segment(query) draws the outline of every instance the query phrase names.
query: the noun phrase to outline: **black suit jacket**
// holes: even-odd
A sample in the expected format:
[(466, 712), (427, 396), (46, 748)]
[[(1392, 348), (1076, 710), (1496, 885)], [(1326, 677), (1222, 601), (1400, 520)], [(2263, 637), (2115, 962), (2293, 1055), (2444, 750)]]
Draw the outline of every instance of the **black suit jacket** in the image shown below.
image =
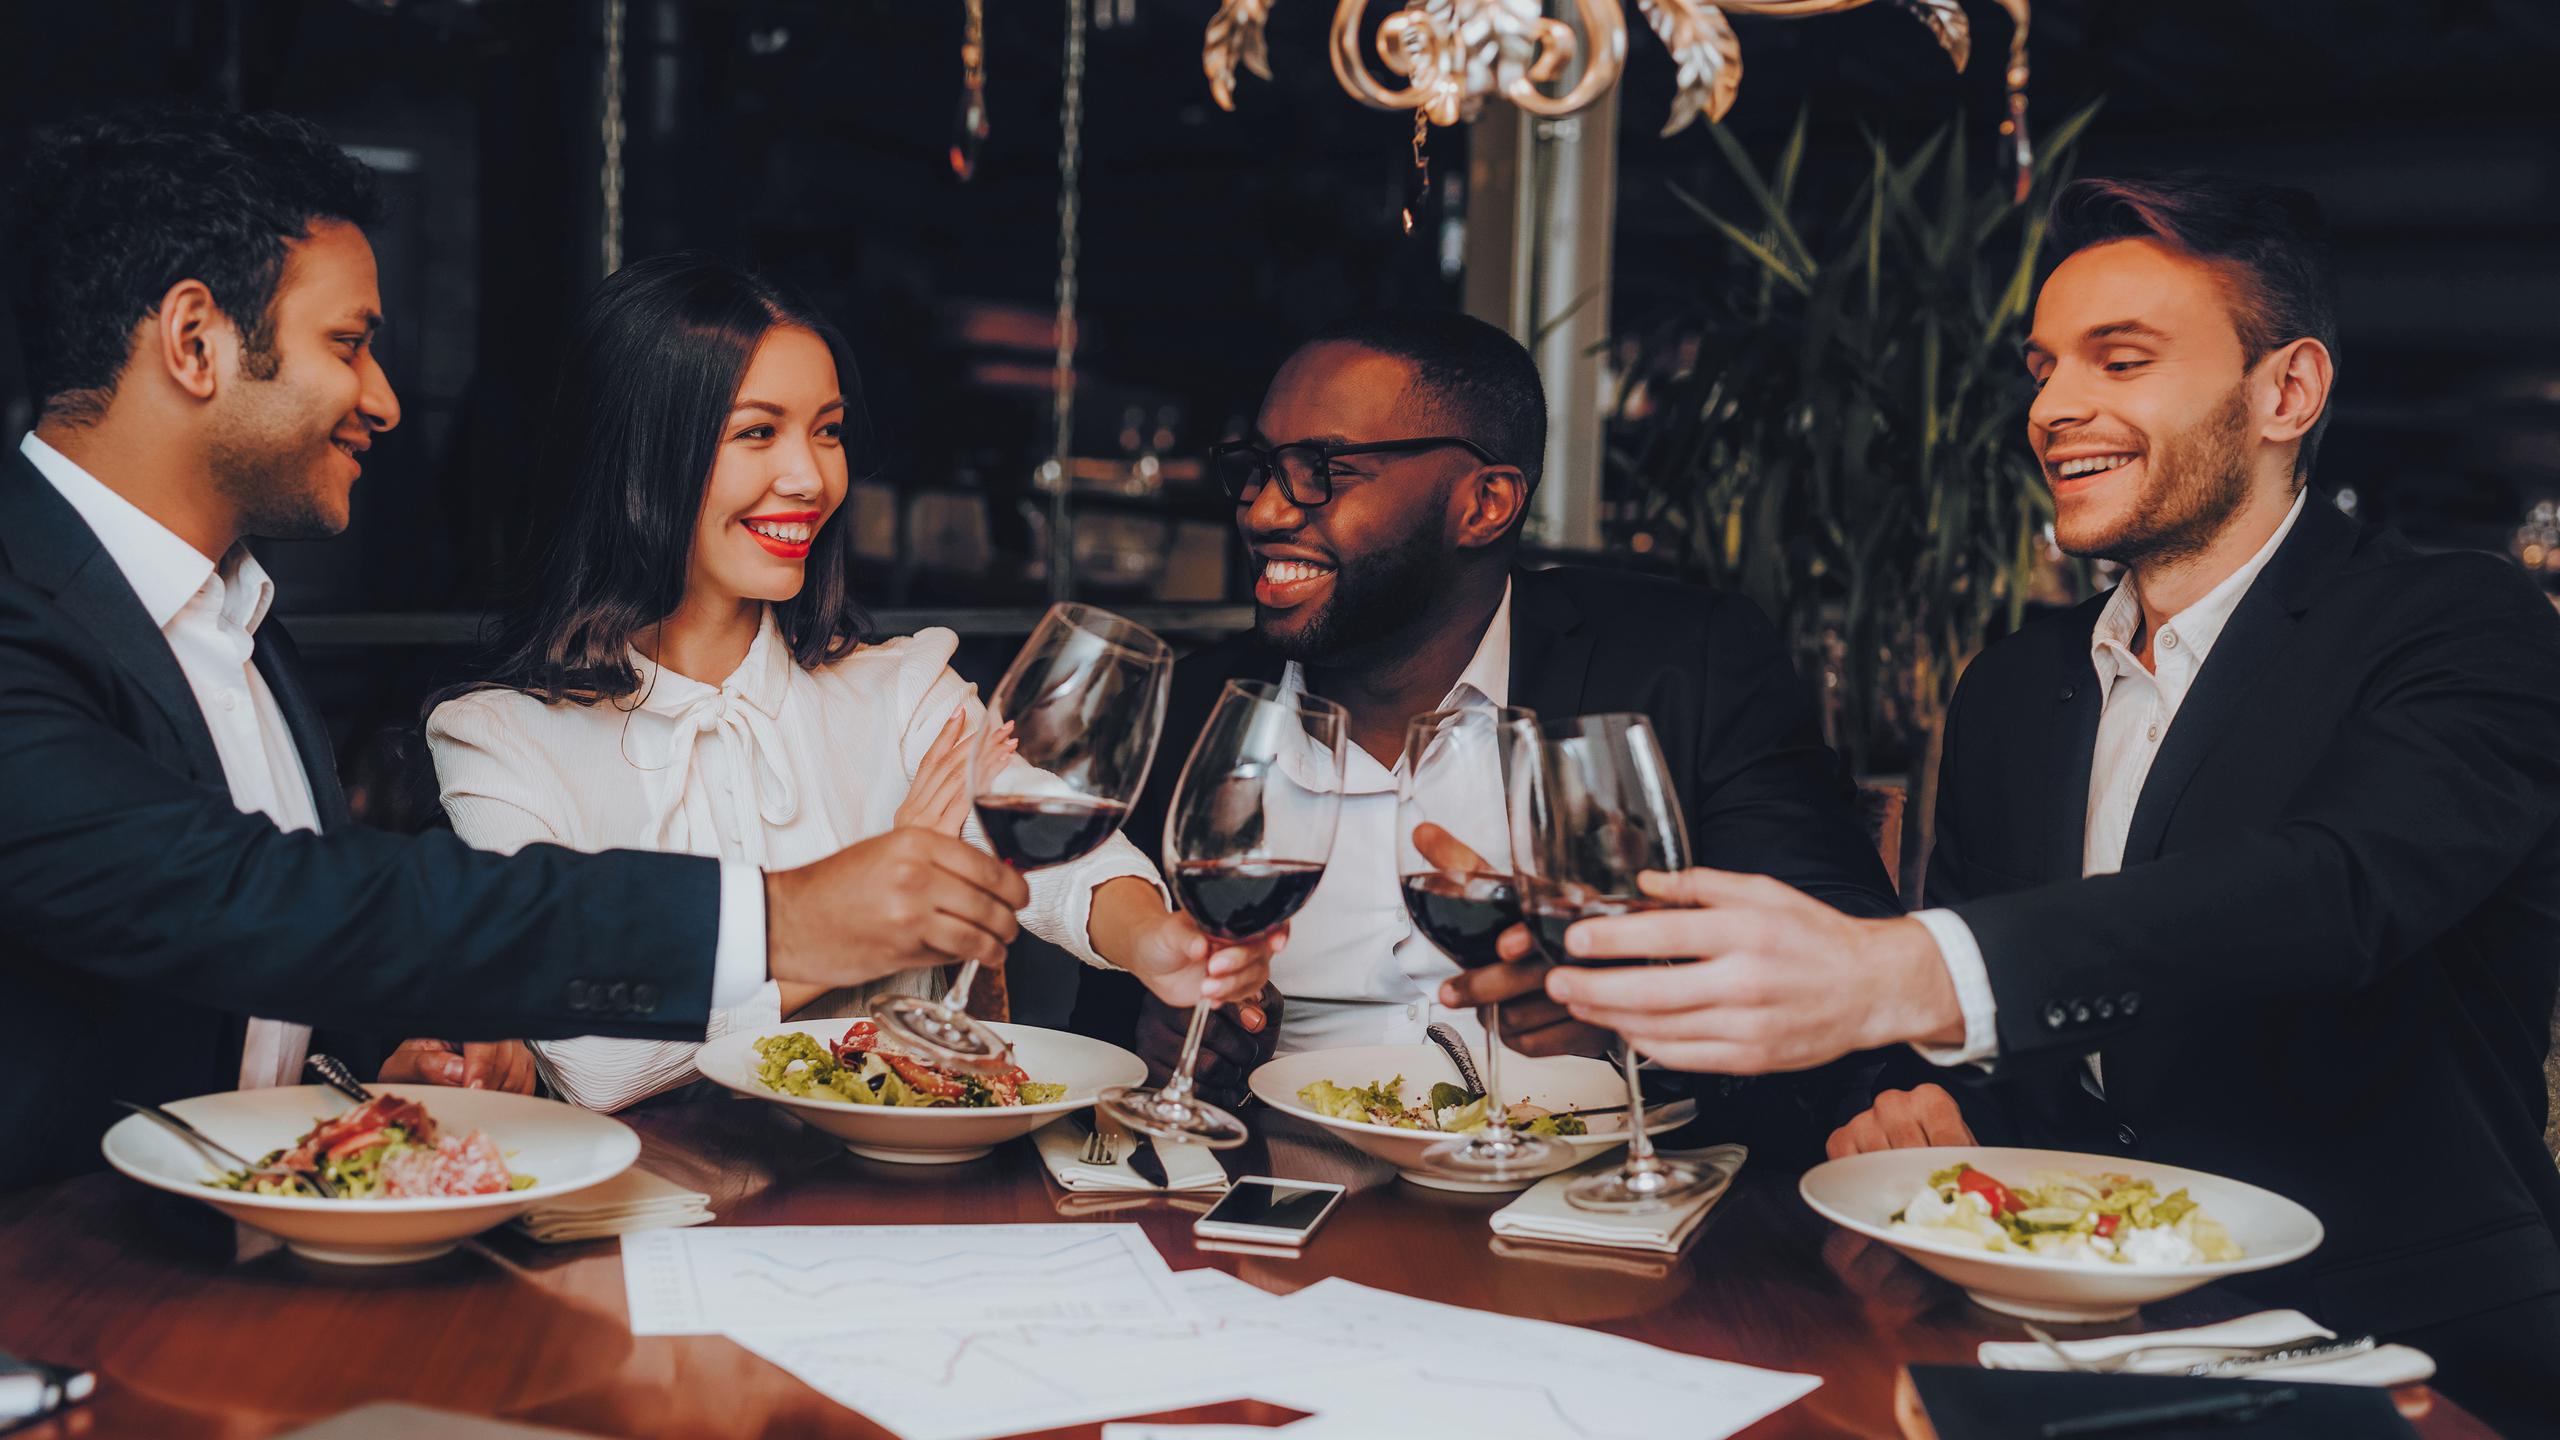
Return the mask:
[(360, 1031), (397, 1030), (462, 1038), (603, 1033), (697, 1039), (707, 1015), (718, 906), (718, 866), (699, 857), (532, 848), (516, 861), (472, 851), (448, 834), (401, 838), (350, 825), (322, 724), (298, 681), (292, 643), (272, 618), (259, 629), (254, 659), (292, 729), (324, 831), (290, 834), (234, 808), (202, 713), (167, 642), (95, 535), (33, 466), (12, 452), (0, 466), (0, 1190), (95, 1166), (113, 1095), (154, 1102), (236, 1087), (243, 1017), (253, 1014)]
[[(1582, 566), (1513, 573), (1510, 702), (1551, 717), (1634, 711), (1651, 717), (1681, 798), (1696, 865), (1774, 875), (1854, 915), (1899, 915), (1900, 903), (1856, 815), (1854, 787), (1821, 737), (1807, 697), (1775, 630), (1748, 600), (1670, 581)], [(1183, 760), (1228, 680), (1280, 678), (1286, 663), (1249, 632), (1177, 661), (1160, 754), (1123, 833), (1160, 862), (1165, 817)], [(1805, 1087), (1728, 1084), (1716, 1087), (1735, 1113), (1718, 1117), (1719, 1138), (1750, 1138), (1763, 1149), (1816, 1147), (1832, 1120), (1830, 1106)], [(1076, 1028), (1130, 1044), (1141, 992), (1125, 975), (1086, 973), (1078, 998)], [(1738, 1113), (1765, 1104), (1771, 1113)]]
[[(2510, 564), (2483, 554), (2421, 555), (2396, 536), (2353, 523), (2317, 494), (2220, 634), (2164, 739), (2138, 801), (2120, 873), (2082, 880), (2083, 830), (2100, 704), (2088, 647), (2104, 597), (2035, 623), (1980, 656), (1962, 680), (1949, 718), (1928, 898), (1963, 917), (1981, 946), (1998, 1004), (1999, 1059), (1992, 1081), (1958, 1094), (1981, 1139), (2147, 1158), (2239, 1177), (2298, 1199), (2321, 1217), (2328, 1237), (2312, 1258), (2247, 1286), (2347, 1332), (2404, 1329), (2560, 1292), (2560, 1175), (2541, 1139), (2547, 1101), (2543, 1069), (2560, 975), (2560, 616)], [(2104, 1099), (2079, 1062), (2100, 1051)]]

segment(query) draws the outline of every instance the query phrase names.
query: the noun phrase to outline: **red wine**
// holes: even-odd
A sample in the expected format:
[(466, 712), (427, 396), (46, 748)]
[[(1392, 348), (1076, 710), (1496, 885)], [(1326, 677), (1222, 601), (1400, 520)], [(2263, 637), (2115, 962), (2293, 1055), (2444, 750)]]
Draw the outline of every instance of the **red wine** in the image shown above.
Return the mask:
[(1008, 794), (977, 799), (974, 809), (993, 854), (1017, 871), (1026, 872), (1073, 861), (1098, 848), (1125, 819), (1127, 804), (1078, 795)]
[(1235, 944), (1251, 940), (1275, 928), (1296, 913), (1321, 881), (1325, 867), (1319, 862), (1279, 860), (1185, 861), (1176, 866), (1173, 881), (1183, 909), (1209, 934)]
[(1464, 969), (1496, 963), (1498, 936), (1522, 918), (1516, 894), (1509, 876), (1481, 873), (1454, 876), (1440, 871), (1403, 876), (1401, 887), (1406, 910), (1422, 933)]
[(1535, 897), (1526, 905), (1524, 916), (1542, 954), (1554, 964), (1594, 968), (1641, 965), (1654, 963), (1644, 958), (1571, 956), (1562, 943), (1567, 929), (1576, 921), (1671, 908), (1668, 902), (1644, 898), (1614, 896), (1595, 896), (1576, 902), (1553, 897)]

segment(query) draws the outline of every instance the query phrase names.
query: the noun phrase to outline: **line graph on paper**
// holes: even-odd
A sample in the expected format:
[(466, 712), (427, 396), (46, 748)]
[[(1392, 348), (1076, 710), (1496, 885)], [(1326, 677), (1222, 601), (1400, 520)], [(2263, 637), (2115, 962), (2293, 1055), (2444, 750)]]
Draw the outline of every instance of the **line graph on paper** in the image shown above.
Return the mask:
[(626, 1289), (634, 1335), (700, 1334), (815, 1327), (837, 1330), (939, 1328), (976, 1329), (1034, 1324), (1132, 1324), (1190, 1320), (1195, 1310), (1139, 1227), (1129, 1225), (984, 1225), (718, 1227), (642, 1232), (622, 1239)]

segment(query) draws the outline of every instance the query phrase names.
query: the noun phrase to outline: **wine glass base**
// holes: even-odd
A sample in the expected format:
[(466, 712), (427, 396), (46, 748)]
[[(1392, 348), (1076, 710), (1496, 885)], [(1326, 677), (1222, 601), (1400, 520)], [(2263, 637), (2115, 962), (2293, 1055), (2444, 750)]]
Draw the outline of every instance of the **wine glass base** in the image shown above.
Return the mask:
[(884, 1036), (905, 1052), (937, 1064), (978, 1073), (1000, 1073), (1014, 1068), (1011, 1046), (994, 1031), (967, 1013), (920, 996), (895, 997), (879, 1007), (875, 1016)]
[(1565, 1190), (1566, 1202), (1579, 1209), (1612, 1213), (1659, 1213), (1708, 1190), (1712, 1181), (1692, 1165), (1658, 1160), (1639, 1167), (1632, 1162), (1615, 1171), (1579, 1180)]
[(1553, 1159), (1556, 1146), (1541, 1138), (1510, 1133), (1502, 1135), (1481, 1134), (1437, 1144), (1423, 1152), (1418, 1169), (1466, 1180), (1505, 1181), (1532, 1178)]
[(1132, 1130), (1168, 1142), (1202, 1145), (1214, 1149), (1234, 1148), (1244, 1143), (1250, 1134), (1243, 1122), (1222, 1108), (1188, 1096), (1171, 1096), (1156, 1088), (1117, 1086), (1100, 1091), (1096, 1102), (1103, 1111)]

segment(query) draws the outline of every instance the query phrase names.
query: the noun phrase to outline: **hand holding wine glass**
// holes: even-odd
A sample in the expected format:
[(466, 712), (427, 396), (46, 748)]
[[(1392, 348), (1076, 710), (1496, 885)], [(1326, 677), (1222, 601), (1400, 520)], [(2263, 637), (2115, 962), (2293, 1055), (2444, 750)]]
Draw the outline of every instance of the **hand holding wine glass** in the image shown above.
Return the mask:
[[(1064, 603), (1051, 607), (999, 683), (988, 705), (990, 736), (1009, 733), (1011, 742), (968, 745), (971, 805), (989, 847), (998, 859), (1020, 874), (1077, 860), (1102, 845), (1118, 827), (1143, 785), (1161, 729), (1172, 655), (1160, 637), (1106, 610)], [(988, 1071), (1010, 1066), (1010, 1049), (996, 1033), (964, 1012), (979, 966), (975, 959), (964, 965), (950, 993), (939, 1001), (900, 996), (880, 1008), (881, 1028), (900, 1046), (942, 1063)]]
[[(1183, 910), (1208, 936), (1231, 945), (1249, 944), (1277, 930), (1304, 904), (1320, 882), (1331, 853), (1341, 797), (1346, 716), (1338, 705), (1263, 682), (1230, 681), (1186, 762), (1167, 814), (1165, 868)], [(1099, 1096), (1104, 1110), (1134, 1130), (1168, 1140), (1227, 1148), (1247, 1138), (1242, 1121), (1197, 1096), (1194, 1073), (1211, 1002), (1196, 1004), (1174, 1073), (1161, 1087), (1113, 1087)]]

